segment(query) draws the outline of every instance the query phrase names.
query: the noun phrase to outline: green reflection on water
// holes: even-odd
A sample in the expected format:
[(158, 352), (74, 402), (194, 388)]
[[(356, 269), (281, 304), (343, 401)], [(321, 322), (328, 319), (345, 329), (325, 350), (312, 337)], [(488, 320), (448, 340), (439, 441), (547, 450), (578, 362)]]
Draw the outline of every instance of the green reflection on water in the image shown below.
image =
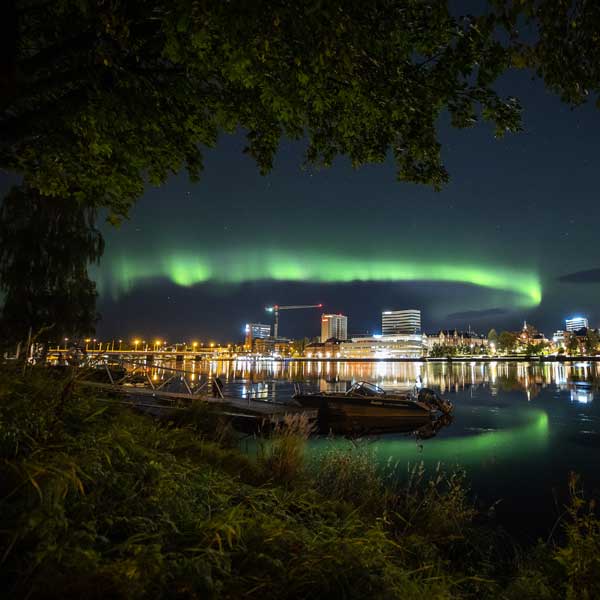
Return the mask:
[[(451, 437), (441, 437), (420, 442), (411, 437), (399, 438), (382, 438), (373, 442), (371, 447), (378, 462), (413, 463), (422, 461), (428, 464), (440, 462), (447, 464), (455, 464), (470, 466), (491, 462), (505, 462), (518, 459), (528, 458), (546, 447), (549, 435), (549, 423), (547, 413), (535, 408), (513, 414), (494, 415), (494, 423), (513, 421), (516, 415), (520, 423), (514, 426), (476, 434)], [(314, 457), (332, 447), (341, 448), (351, 446), (351, 442), (342, 438), (310, 440), (308, 455)]]

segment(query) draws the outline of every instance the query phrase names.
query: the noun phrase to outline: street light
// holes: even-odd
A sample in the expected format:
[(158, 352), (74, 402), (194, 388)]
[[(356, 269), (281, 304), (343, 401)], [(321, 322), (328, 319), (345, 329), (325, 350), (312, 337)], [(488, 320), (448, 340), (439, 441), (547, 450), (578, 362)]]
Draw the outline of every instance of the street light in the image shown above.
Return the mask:
[(122, 344), (123, 340), (121, 339), (119, 339), (119, 351), (123, 350), (122, 349)]
[(134, 351), (136, 351), (137, 353), (138, 346), (140, 342), (140, 340), (139, 339), (135, 339), (133, 343), (134, 343)]
[(67, 337), (64, 338), (65, 346), (65, 350), (67, 350), (67, 343), (69, 340), (69, 338)]

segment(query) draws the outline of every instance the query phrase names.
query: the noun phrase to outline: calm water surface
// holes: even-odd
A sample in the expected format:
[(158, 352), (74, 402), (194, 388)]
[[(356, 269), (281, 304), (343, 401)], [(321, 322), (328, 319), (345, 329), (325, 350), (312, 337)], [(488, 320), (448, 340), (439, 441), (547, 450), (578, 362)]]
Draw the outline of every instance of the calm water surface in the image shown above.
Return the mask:
[[(529, 363), (525, 362), (403, 363), (396, 362), (358, 363), (335, 362), (319, 363), (234, 361), (222, 362), (185, 363), (184, 368), (192, 373), (190, 377), (197, 380), (218, 374), (225, 383), (225, 393), (239, 396), (250, 395), (269, 401), (283, 402), (291, 397), (294, 383), (301, 383), (306, 389), (343, 390), (357, 380), (371, 381), (386, 389), (407, 389), (413, 386), (419, 374), (427, 387), (433, 388), (452, 401), (455, 408), (453, 422), (431, 439), (417, 440), (414, 435), (388, 434), (366, 439), (381, 464), (398, 463), (398, 472), (406, 472), (408, 465), (423, 461), (427, 467), (434, 468), (440, 462), (449, 467), (459, 465), (466, 468), (473, 491), (484, 502), (500, 501), (496, 509), (500, 519), (512, 521), (514, 527), (524, 527), (535, 535), (542, 535), (550, 529), (563, 506), (570, 471), (579, 473), (588, 492), (598, 494), (600, 488), (600, 363)], [(316, 452), (331, 445), (350, 444), (348, 440), (316, 438), (310, 442), (311, 451)], [(157, 368), (154, 376), (160, 379), (165, 375)]]

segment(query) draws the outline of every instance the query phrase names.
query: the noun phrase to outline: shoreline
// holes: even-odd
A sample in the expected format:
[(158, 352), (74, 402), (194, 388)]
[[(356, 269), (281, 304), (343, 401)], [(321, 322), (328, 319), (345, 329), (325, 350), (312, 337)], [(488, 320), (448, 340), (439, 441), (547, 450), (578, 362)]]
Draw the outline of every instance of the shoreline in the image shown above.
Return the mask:
[(252, 358), (240, 357), (208, 358), (204, 360), (213, 361), (225, 361), (248, 360), (255, 362), (326, 362), (330, 363), (337, 362), (374, 363), (397, 362), (424, 363), (428, 362), (435, 363), (494, 362), (535, 362), (544, 363), (561, 362), (561, 363), (589, 361), (590, 362), (600, 362), (600, 356), (560, 357), (514, 356), (491, 357), (471, 356), (465, 356), (463, 357), (428, 357), (412, 358), (408, 357), (396, 358), (344, 358), (282, 357), (260, 357)]

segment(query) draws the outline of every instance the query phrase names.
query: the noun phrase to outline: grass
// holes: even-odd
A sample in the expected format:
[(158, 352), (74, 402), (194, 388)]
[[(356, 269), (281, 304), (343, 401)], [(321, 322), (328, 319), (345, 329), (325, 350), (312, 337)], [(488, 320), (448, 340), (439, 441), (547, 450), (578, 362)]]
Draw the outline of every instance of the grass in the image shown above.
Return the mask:
[(576, 478), (571, 485), (573, 500), (562, 526), (564, 544), (542, 543), (533, 548), (521, 548), (488, 523), (471, 506), (464, 473), (425, 472), (421, 465), (413, 468), (403, 487), (394, 486), (375, 467), (369, 449), (358, 442), (349, 453), (334, 449), (311, 463), (303, 454), (310, 426), (304, 419), (289, 418), (266, 440), (262, 440), (256, 461), (237, 450), (229, 425), (200, 404), (171, 420), (158, 420), (125, 407), (101, 402), (43, 371), (0, 372), (0, 578), (7, 598), (261, 598), (577, 598), (599, 598), (600, 526), (593, 503), (586, 502)]

